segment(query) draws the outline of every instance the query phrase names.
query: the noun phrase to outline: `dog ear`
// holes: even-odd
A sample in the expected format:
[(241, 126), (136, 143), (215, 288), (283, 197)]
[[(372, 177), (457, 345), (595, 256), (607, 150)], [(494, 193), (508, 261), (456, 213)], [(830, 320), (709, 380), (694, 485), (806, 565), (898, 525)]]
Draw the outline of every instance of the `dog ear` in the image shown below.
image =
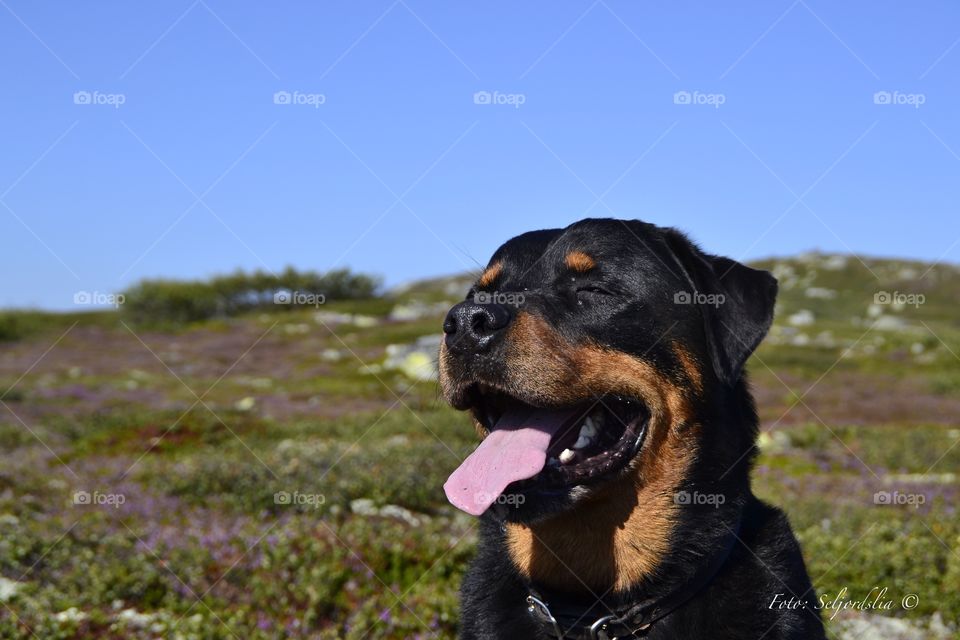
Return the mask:
[(740, 379), (744, 364), (766, 335), (773, 320), (774, 306), (778, 288), (777, 280), (769, 272), (753, 269), (731, 259), (706, 254), (678, 230), (668, 229), (665, 234), (667, 243), (684, 272), (689, 284), (692, 288), (690, 301), (700, 307), (704, 320), (706, 338), (713, 366), (718, 378), (731, 387)]

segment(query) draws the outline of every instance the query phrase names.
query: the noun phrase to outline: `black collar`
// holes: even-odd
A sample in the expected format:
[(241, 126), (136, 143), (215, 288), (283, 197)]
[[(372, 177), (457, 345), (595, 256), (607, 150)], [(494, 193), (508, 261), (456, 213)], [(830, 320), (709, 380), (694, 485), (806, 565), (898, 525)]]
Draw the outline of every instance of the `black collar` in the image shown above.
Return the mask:
[(723, 540), (723, 545), (706, 562), (702, 563), (691, 579), (672, 592), (661, 598), (649, 598), (615, 607), (608, 607), (602, 599), (588, 605), (564, 595), (550, 592), (533, 584), (528, 585), (527, 609), (548, 637), (560, 640), (612, 640), (641, 637), (646, 634), (651, 625), (680, 607), (710, 583), (729, 557), (736, 542), (740, 527), (739, 519), (736, 525)]

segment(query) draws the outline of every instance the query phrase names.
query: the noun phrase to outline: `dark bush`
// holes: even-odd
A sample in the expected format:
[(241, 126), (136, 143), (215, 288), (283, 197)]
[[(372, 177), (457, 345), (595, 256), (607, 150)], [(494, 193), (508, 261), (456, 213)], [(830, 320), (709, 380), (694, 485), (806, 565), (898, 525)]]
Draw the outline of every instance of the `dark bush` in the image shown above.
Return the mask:
[(24, 334), (25, 328), (19, 314), (10, 312), (0, 314), (0, 342), (17, 340)]
[(311, 306), (341, 300), (372, 298), (378, 294), (379, 280), (369, 275), (352, 273), (346, 269), (333, 270), (322, 274), (310, 271), (301, 272), (289, 267), (279, 274), (271, 274), (259, 270), (248, 274), (241, 271), (205, 280), (183, 281), (158, 279), (141, 281), (123, 292), (124, 300), (122, 308), (125, 315), (137, 322), (181, 324), (219, 317), (229, 317), (253, 310), (274, 311), (286, 311), (307, 304)]

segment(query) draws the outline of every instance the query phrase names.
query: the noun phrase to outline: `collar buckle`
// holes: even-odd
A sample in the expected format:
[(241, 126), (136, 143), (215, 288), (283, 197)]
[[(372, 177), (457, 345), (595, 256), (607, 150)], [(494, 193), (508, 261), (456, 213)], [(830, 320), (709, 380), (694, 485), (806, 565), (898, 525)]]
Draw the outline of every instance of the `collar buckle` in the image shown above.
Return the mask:
[(533, 614), (546, 624), (550, 625), (557, 638), (562, 639), (564, 635), (559, 623), (553, 615), (545, 602), (529, 593), (526, 599), (528, 606), (528, 611)]
[(590, 640), (616, 640), (616, 638), (608, 635), (606, 631), (610, 622), (615, 619), (615, 615), (608, 615), (597, 619), (589, 628)]

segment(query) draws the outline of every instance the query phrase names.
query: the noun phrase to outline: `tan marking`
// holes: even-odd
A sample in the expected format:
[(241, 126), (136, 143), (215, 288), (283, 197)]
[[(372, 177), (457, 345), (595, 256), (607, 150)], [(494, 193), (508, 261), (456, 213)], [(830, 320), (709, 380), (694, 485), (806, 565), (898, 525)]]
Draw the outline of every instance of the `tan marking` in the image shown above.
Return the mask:
[(700, 365), (694, 357), (682, 346), (677, 342), (673, 342), (673, 347), (674, 353), (681, 365), (686, 375), (686, 378), (692, 389), (698, 396), (702, 394), (702, 371)]
[(449, 354), (444, 340), (442, 340), (440, 346), (438, 358), (439, 384), (442, 396), (449, 399), (453, 391), (455, 384), (451, 376), (449, 361)]
[(589, 271), (596, 267), (596, 262), (591, 256), (581, 251), (572, 251), (565, 256), (565, 265), (572, 270), (581, 273)]
[(613, 589), (623, 591), (655, 573), (670, 546), (670, 539), (679, 510), (673, 498), (697, 453), (700, 426), (696, 421), (688, 393), (665, 377), (650, 364), (628, 354), (593, 345), (576, 346), (569, 344), (542, 320), (521, 311), (510, 330), (506, 379), (511, 381), (508, 393), (540, 403), (567, 404), (606, 394), (622, 394), (640, 398), (651, 413), (646, 445), (631, 466), (631, 472), (611, 483), (596, 488), (573, 509), (529, 526), (514, 524), (507, 525), (507, 545), (513, 562), (524, 575), (551, 588), (574, 591)]
[(486, 268), (478, 280), (477, 284), (481, 287), (487, 287), (493, 284), (501, 274), (503, 267), (502, 262), (497, 261)]

